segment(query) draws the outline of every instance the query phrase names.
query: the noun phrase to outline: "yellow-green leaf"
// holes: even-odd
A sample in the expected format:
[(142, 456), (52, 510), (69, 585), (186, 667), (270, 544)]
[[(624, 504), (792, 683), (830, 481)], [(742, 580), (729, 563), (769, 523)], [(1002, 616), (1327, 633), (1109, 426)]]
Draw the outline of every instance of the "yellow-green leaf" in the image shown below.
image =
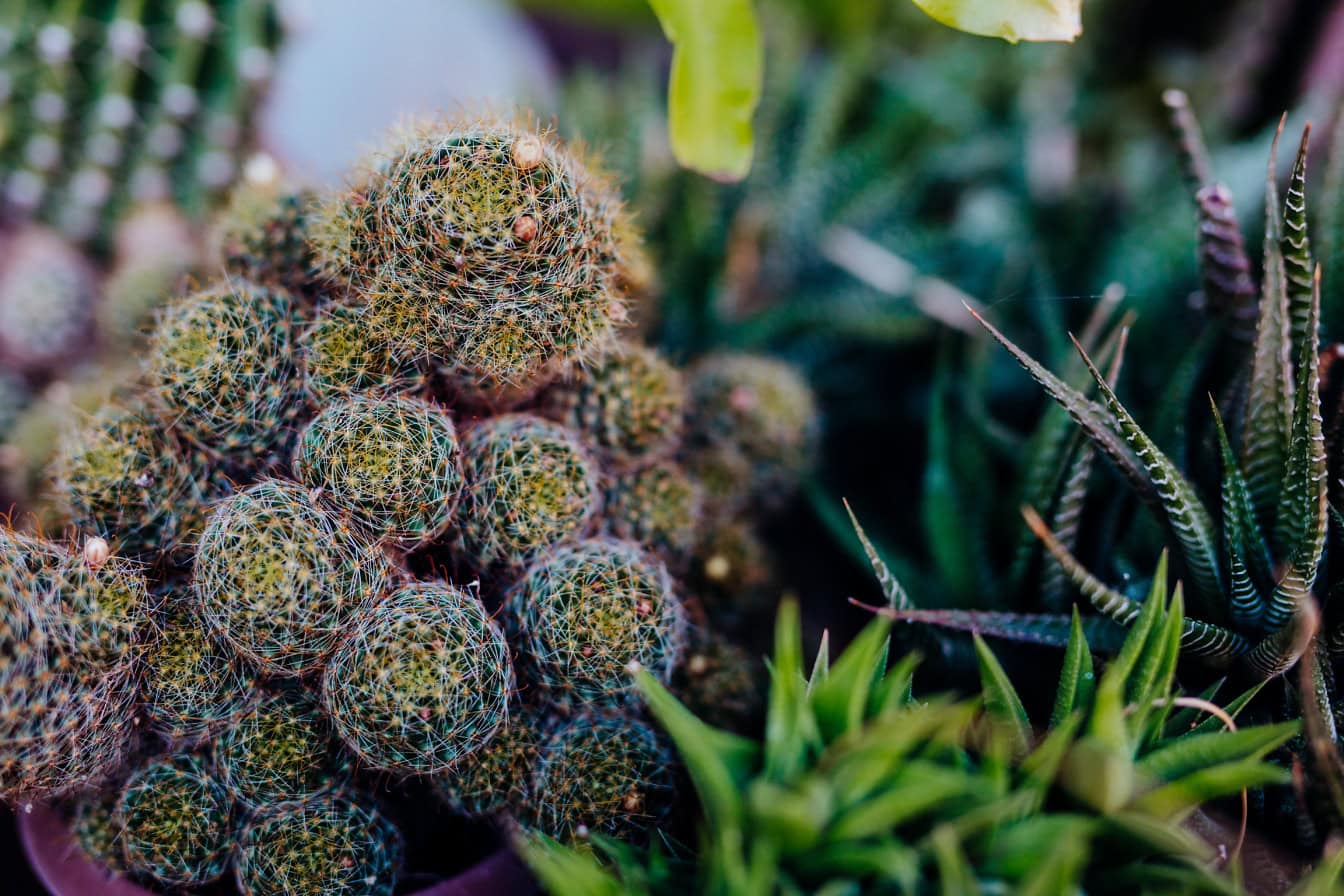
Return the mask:
[(917, 6), (934, 19), (951, 27), (974, 34), (1001, 38), (1014, 43), (1020, 40), (1035, 41), (1073, 41), (1081, 32), (1081, 0), (914, 0)]
[(674, 49), (669, 88), (669, 130), (673, 153), (680, 164), (719, 180), (740, 180), (750, 169), (753, 151), (752, 118), (761, 94), (764, 53), (760, 32), (751, 0), (648, 0)]

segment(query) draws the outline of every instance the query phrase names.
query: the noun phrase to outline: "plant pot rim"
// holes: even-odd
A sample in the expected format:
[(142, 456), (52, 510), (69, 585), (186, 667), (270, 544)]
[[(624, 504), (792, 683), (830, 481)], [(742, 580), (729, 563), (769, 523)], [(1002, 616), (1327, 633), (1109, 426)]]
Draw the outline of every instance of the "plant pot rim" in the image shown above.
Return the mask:
[[(159, 896), (127, 879), (112, 876), (81, 852), (72, 835), (68, 824), (58, 811), (49, 806), (36, 805), (17, 813), (17, 825), (23, 850), (35, 876), (52, 896)], [(536, 884), (520, 860), (508, 849), (500, 849), (459, 874), (422, 889), (410, 892), (406, 896), (498, 896), (537, 893)]]

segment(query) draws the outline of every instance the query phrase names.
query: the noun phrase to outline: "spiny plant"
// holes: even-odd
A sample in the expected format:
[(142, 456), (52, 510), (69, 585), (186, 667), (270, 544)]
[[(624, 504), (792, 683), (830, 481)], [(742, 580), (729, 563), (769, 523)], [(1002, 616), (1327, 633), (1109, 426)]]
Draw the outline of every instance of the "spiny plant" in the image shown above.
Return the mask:
[(593, 358), (623, 314), (621, 297), (613, 290), (621, 255), (612, 231), (620, 208), (611, 188), (552, 136), (511, 121), (465, 120), (415, 126), (380, 152), (348, 192), (329, 199), (312, 225), (324, 269), (348, 280), (372, 302), (385, 306), (399, 329), (390, 334), (414, 354), (452, 358), (454, 373), (465, 380), (512, 386)]
[(642, 464), (674, 450), (681, 438), (686, 402), (686, 389), (681, 372), (650, 347), (620, 341), (599, 362), (579, 370), (552, 389), (544, 399), (549, 414), (589, 439), (618, 467)]
[(674, 462), (656, 461), (636, 470), (617, 474), (610, 478), (605, 494), (603, 526), (612, 536), (645, 545), (654, 551), (673, 568), (680, 568), (691, 553), (703, 518), (703, 494), (700, 484)]
[(164, 310), (151, 337), (146, 374), (150, 393), (177, 431), (226, 455), (239, 455), (248, 459), (263, 458), (286, 437), (294, 415), (302, 408), (301, 379), (296, 375), (294, 341), (297, 312), (289, 295), (241, 282), (231, 282), (174, 302)]
[(402, 864), (403, 844), (398, 830), (364, 797), (343, 791), (302, 801), (276, 804), (251, 819), (241, 833), (236, 862), (239, 890), (246, 896), (392, 896)]
[(230, 858), (232, 827), (232, 800), (203, 758), (189, 753), (157, 758), (137, 769), (126, 782), (117, 803), (114, 823), (127, 867), (134, 872), (143, 873), (164, 884), (175, 886), (199, 886), (222, 876)]
[(513, 670), (506, 641), (476, 596), (447, 584), (420, 583), (402, 588), (361, 610), (349, 633), (330, 659), (323, 677), (323, 704), (343, 741), (370, 766), (411, 774), (429, 774), (443, 771), (468, 754), (485, 746), (506, 720), (514, 685)]
[(302, 335), (300, 351), (305, 382), (309, 393), (320, 403), (356, 393), (387, 394), (411, 393), (417, 390), (424, 378), (413, 363), (397, 359), (393, 353), (393, 343), (384, 338), (370, 322), (371, 314), (367, 306), (345, 301), (331, 301), (321, 307)]
[(212, 737), (233, 726), (248, 710), (256, 695), (253, 676), (232, 650), (220, 644), (215, 636), (203, 627), (191, 608), (189, 597), (177, 601), (160, 631), (155, 633), (143, 653), (144, 677), (142, 700), (151, 728), (170, 744), (192, 743)]
[(254, 707), (214, 740), (214, 753), (221, 780), (233, 799), (253, 810), (279, 803), (306, 799), (338, 783), (340, 770), (333, 763), (331, 726), (316, 703), (301, 694), (282, 692), (276, 694), (253, 696)]
[(323, 281), (313, 248), (308, 239), (313, 211), (318, 200), (317, 194), (309, 189), (288, 189), (276, 181), (268, 182), (245, 182), (234, 189), (225, 208), (215, 223), (214, 252), (226, 271), (245, 280), (295, 292), (305, 292), (321, 286)]
[(677, 666), (668, 688), (692, 713), (713, 727), (736, 731), (744, 730), (753, 723), (764, 707), (763, 692), (764, 667), (759, 659), (718, 631), (696, 626), (691, 630), (683, 661)]
[(354, 397), (328, 404), (299, 436), (293, 463), (296, 479), (321, 493), (326, 501), (357, 518), (373, 535), (410, 545), (429, 540), (448, 526), (453, 517), (463, 485), (456, 429), (450, 416), (430, 402), (409, 398)]
[(85, 855), (94, 861), (110, 875), (124, 875), (130, 871), (123, 850), (121, 829), (115, 815), (116, 809), (122, 795), (122, 787), (114, 786), (101, 791), (92, 791), (81, 796), (71, 810), (71, 830), (76, 842)]
[(642, 720), (613, 711), (587, 711), (559, 724), (542, 743), (529, 786), (530, 798), (523, 821), (524, 826), (567, 841), (584, 840), (598, 834), (633, 840), (648, 836), (670, 812), (675, 783), (669, 750), (661, 736)]
[(3, 206), (7, 216), (32, 216), (56, 226), (75, 240), (104, 244), (128, 209), (151, 200), (169, 200), (194, 211), (215, 202), (232, 179), (239, 160), (250, 144), (252, 111), (272, 69), (271, 59), (280, 35), (276, 6), (268, 0), (126, 0), (107, 4), (10, 4), (0, 18), (0, 78), (6, 86), (0, 137), (0, 168), (4, 169)]
[(534, 707), (515, 704), (511, 706), (505, 719), (485, 745), (464, 755), (445, 770), (434, 777), (435, 793), (448, 805), (470, 816), (497, 818), (508, 816), (516, 817), (525, 812), (530, 801), (529, 778), (536, 764), (541, 746), (550, 726), (545, 713)]
[(815, 456), (819, 429), (818, 410), (811, 390), (795, 369), (783, 362), (758, 355), (718, 353), (699, 360), (688, 372), (688, 464), (693, 471), (703, 464), (714, 468), (741, 458), (746, 476), (731, 485), (737, 495), (713, 494), (714, 500), (731, 504), (747, 500), (770, 502), (794, 490)]
[(97, 287), (96, 273), (89, 262), (57, 235), (39, 227), (28, 227), (0, 238), (3, 261), (0, 265), (0, 359), (13, 369), (33, 371), (48, 368), (66, 358), (91, 331)]
[(483, 568), (498, 564), (516, 567), (537, 552), (562, 539), (583, 534), (599, 511), (601, 496), (598, 468), (580, 439), (568, 429), (528, 414), (509, 414), (484, 421), (468, 429), (462, 439), (463, 474), (466, 482), (462, 535), (466, 552)]
[(683, 650), (686, 621), (665, 566), (635, 543), (595, 538), (554, 548), (531, 565), (508, 598), (509, 619), (518, 631), (519, 650), (524, 654), (534, 679), (558, 700), (582, 703), (620, 701), (632, 696), (627, 669), (633, 664), (649, 669), (659, 680), (667, 681)]
[[(523, 840), (526, 857), (553, 893), (771, 893), (848, 891), (949, 892), (1236, 893), (1235, 883), (1209, 866), (1214, 848), (1177, 826), (1202, 801), (1287, 777), (1263, 757), (1295, 732), (1295, 723), (1223, 731), (1217, 718), (1200, 721), (1173, 689), (1182, 624), (1182, 598), (1156, 583), (1123, 647), (1098, 680), (1077, 616), (1048, 726), (1034, 727), (1007, 675), (984, 642), (977, 641), (983, 689), (979, 701), (911, 695), (917, 655), (888, 663), (889, 621), (876, 619), (832, 662), (824, 640), (809, 675), (805, 669), (797, 606), (786, 601), (778, 616), (765, 737), (753, 740), (718, 730), (699, 720), (648, 674), (638, 673), (640, 691), (679, 751), (700, 797), (699, 844), (693, 853), (646, 852), (596, 837), (589, 849), (564, 848), (541, 836)], [(878, 572), (888, 593), (899, 587), (880, 564)]]
[(243, 656), (271, 674), (299, 675), (319, 668), (362, 602), (382, 588), (388, 576), (388, 560), (375, 546), (312, 502), (307, 491), (294, 484), (272, 479), (259, 483), (226, 499), (214, 509), (196, 552), (193, 583), (199, 615)]

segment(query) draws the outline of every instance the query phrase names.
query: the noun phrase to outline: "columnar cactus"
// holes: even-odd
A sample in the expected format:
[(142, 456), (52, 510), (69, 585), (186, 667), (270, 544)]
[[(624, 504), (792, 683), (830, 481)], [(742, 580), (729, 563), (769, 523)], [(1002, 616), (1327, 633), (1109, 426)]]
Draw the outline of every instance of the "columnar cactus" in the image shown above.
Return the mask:
[(55, 234), (38, 227), (28, 227), (0, 240), (0, 359), (17, 368), (29, 370), (48, 368), (68, 355), (90, 333), (97, 290), (95, 272), (87, 260)]
[(267, 673), (299, 675), (318, 669), (362, 601), (381, 589), (388, 576), (387, 559), (378, 549), (326, 511), (316, 506), (303, 488), (277, 480), (265, 480), (225, 500), (212, 513), (196, 553), (194, 582), (198, 612), (234, 649)]
[(0, 207), (8, 217), (32, 215), (53, 223), (75, 240), (106, 241), (114, 222), (130, 207), (146, 200), (171, 198), (190, 209), (210, 203), (227, 184), (249, 142), (251, 110), (271, 70), (271, 56), (279, 35), (275, 6), (270, 0), (172, 0), (147, 4), (138, 0), (119, 0), (95, 11), (78, 4), (30, 4), (0, 12), (0, 82), (5, 124), (0, 129), (0, 169), (7, 173), (0, 187)]
[(373, 302), (393, 306), (404, 329), (396, 337), (417, 343), (425, 356), (452, 359), (457, 376), (507, 384), (534, 381), (546, 371), (590, 359), (610, 337), (614, 324), (623, 318), (623, 304), (615, 289), (620, 250), (612, 231), (620, 208), (613, 191), (550, 135), (506, 121), (467, 121), (416, 127), (372, 160), (351, 191), (327, 202), (314, 228), (326, 269), (349, 280)]
[(654, 462), (642, 468), (617, 475), (611, 479), (606, 490), (603, 526), (611, 534), (619, 538), (640, 543), (655, 551), (673, 568), (680, 568), (694, 546), (702, 520), (703, 492), (700, 484), (676, 464), (669, 462)]
[(402, 861), (403, 846), (400, 834), (368, 800), (350, 793), (335, 793), (300, 802), (281, 803), (255, 815), (241, 833), (236, 863), (239, 890), (246, 896), (392, 896)]
[(356, 396), (327, 405), (300, 435), (293, 464), (296, 477), (310, 488), (319, 489), (327, 502), (352, 515), (376, 536), (411, 545), (433, 538), (450, 524), (464, 483), (459, 464), (459, 445), (453, 420), (435, 405), (418, 399)]
[(467, 487), (462, 530), (467, 555), (481, 566), (517, 566), (532, 555), (565, 538), (583, 534), (598, 512), (601, 498), (597, 466), (577, 436), (565, 428), (530, 415), (516, 414), (491, 418), (468, 429), (463, 440), (463, 469)]
[(254, 707), (215, 740), (215, 757), (222, 781), (234, 799), (254, 810), (276, 803), (307, 799), (339, 783), (341, 770), (333, 753), (330, 726), (315, 703), (300, 694), (279, 693), (254, 700)]
[(194, 886), (210, 882), (224, 874), (229, 857), (232, 831), (232, 800), (202, 758), (190, 753), (155, 759), (133, 773), (122, 790), (116, 807), (114, 824), (119, 833), (126, 865), (130, 870), (148, 875), (165, 885)]
[(213, 736), (234, 725), (247, 710), (254, 697), (252, 676), (233, 651), (218, 643), (216, 638), (203, 628), (193, 611), (179, 606), (145, 649), (143, 701), (151, 728), (170, 744), (192, 743)]
[(560, 700), (586, 702), (620, 701), (632, 693), (631, 665), (640, 665), (667, 682), (682, 650), (686, 619), (663, 564), (634, 543), (605, 539), (595, 539), (555, 548), (536, 560), (510, 595), (508, 607), (534, 678)]
[(288, 295), (237, 282), (198, 293), (165, 308), (151, 338), (147, 375), (151, 393), (177, 431), (226, 454), (261, 457), (283, 440), (292, 417), (301, 407), (303, 396), (295, 367), (294, 334), (298, 315)]
[(645, 462), (674, 450), (681, 438), (686, 404), (686, 390), (681, 372), (650, 347), (620, 341), (597, 363), (575, 372), (547, 393), (546, 403), (550, 414), (587, 438), (618, 466)]
[(343, 741), (368, 764), (402, 773), (436, 773), (486, 744), (506, 719), (513, 686), (513, 672), (505, 639), (475, 596), (460, 589), (441, 584), (421, 583), (403, 588), (362, 611), (348, 638), (336, 649), (323, 679), (323, 702)]
[(542, 744), (529, 789), (529, 815), (524, 822), (562, 840), (586, 839), (594, 833), (637, 840), (656, 827), (670, 809), (674, 783), (670, 751), (648, 724), (631, 717), (614, 713), (584, 713), (559, 725)]

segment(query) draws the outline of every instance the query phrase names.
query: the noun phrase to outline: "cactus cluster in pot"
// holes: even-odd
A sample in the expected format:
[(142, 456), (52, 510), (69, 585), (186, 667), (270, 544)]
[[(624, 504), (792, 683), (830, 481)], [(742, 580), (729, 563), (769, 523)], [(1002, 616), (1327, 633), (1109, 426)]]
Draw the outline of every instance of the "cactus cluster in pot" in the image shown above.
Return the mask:
[[(687, 696), (724, 693), (738, 722), (753, 711), (739, 655), (724, 640), (762, 578), (763, 555), (751, 528), (805, 473), (817, 446), (818, 413), (806, 383), (778, 361), (742, 355), (710, 356), (684, 368), (621, 333), (632, 226), (609, 184), (578, 154), (524, 120), (470, 119), (424, 123), (394, 138), (342, 190), (233, 203), (226, 222), (229, 266), (221, 280), (170, 301), (158, 316), (136, 379), (65, 434), (50, 473), (51, 513), (69, 535), (55, 540), (9, 531), (0, 587), (6, 605), (0, 793), (14, 805), (53, 800), (71, 806), (80, 842), (113, 872), (168, 889), (234, 875), (242, 893), (391, 893), (408, 852), (384, 798), (390, 782), (420, 781), (454, 812), (578, 841), (600, 832), (640, 839), (667, 814), (677, 791), (670, 749), (645, 717), (629, 672), (638, 667)], [(698, 470), (738, 470), (709, 487)]]

